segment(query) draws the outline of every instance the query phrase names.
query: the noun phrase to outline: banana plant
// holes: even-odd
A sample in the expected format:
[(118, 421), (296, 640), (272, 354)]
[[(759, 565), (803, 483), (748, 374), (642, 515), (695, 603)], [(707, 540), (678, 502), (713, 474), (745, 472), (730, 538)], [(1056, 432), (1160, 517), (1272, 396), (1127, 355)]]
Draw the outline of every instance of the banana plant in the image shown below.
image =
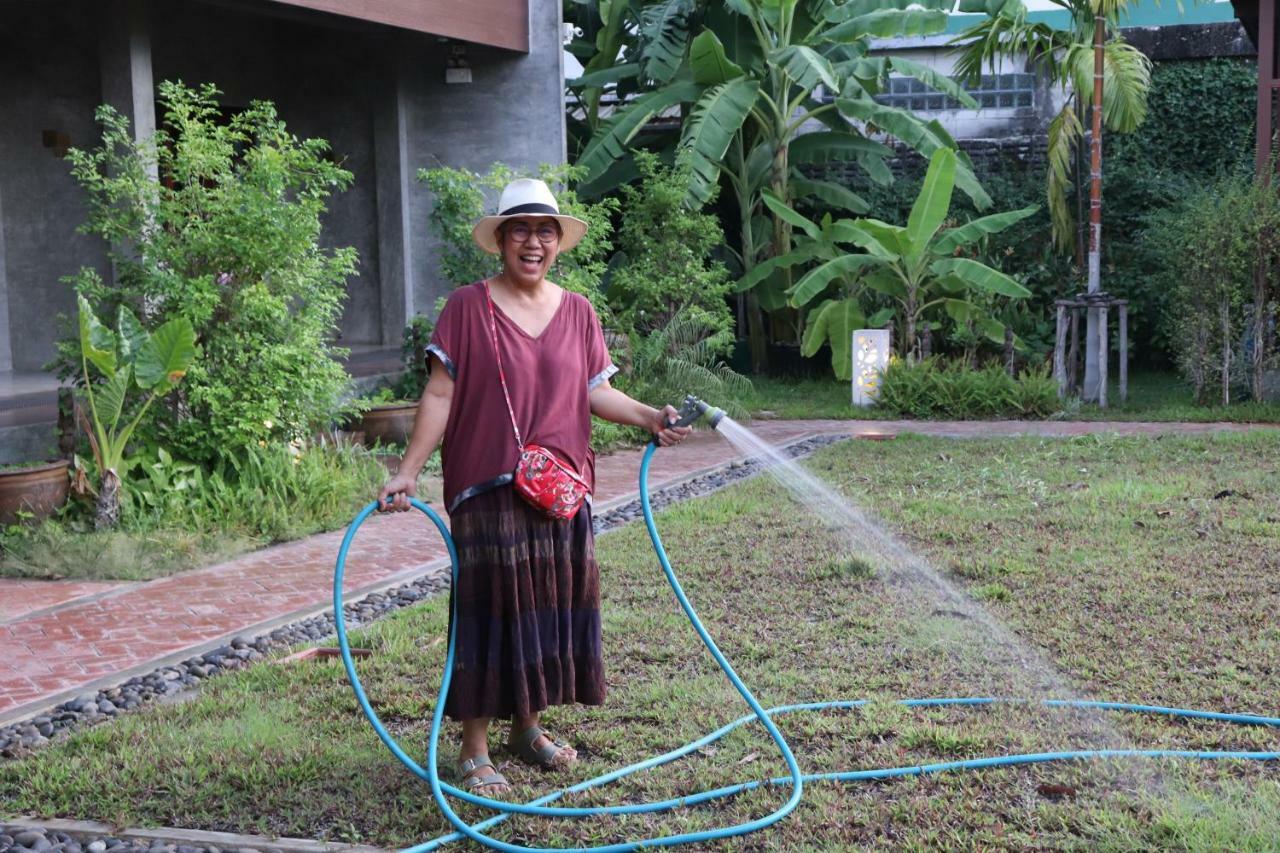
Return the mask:
[[(956, 155), (948, 149), (938, 149), (930, 159), (928, 171), (904, 227), (869, 218), (814, 223), (770, 197), (765, 201), (806, 235), (792, 254), (763, 263), (753, 274), (769, 275), (765, 267), (816, 264), (787, 292), (791, 306), (801, 308), (817, 302), (807, 315), (802, 352), (813, 356), (824, 341), (830, 340), (837, 377), (849, 378), (851, 332), (858, 327), (878, 327), (893, 319), (901, 326), (902, 351), (910, 361), (918, 357), (917, 327), (927, 313), (940, 309), (958, 323), (972, 324), (994, 342), (1004, 342), (1004, 325), (977, 306), (970, 295), (981, 291), (1016, 299), (1030, 297), (1030, 292), (1013, 278), (963, 254), (963, 248), (1035, 214), (1037, 206), (984, 216), (957, 227), (945, 227), (956, 178)], [(860, 308), (867, 290), (886, 296), (895, 304), (867, 319)], [(862, 251), (848, 252), (847, 244)]]
[[(119, 490), (130, 439), (152, 403), (175, 388), (196, 358), (195, 332), (190, 321), (183, 316), (171, 319), (151, 333), (145, 330), (134, 314), (123, 305), (118, 309), (116, 330), (112, 330), (99, 321), (85, 297), (79, 295), (79, 339), (84, 379), (84, 396), (89, 414), (89, 438), (100, 481), (97, 497), (95, 526), (99, 529), (117, 526), (120, 517)], [(131, 419), (126, 416), (130, 393), (134, 387), (148, 395)], [(90, 372), (91, 363), (104, 380), (96, 383)]]
[[(737, 199), (739, 233), (737, 260), (747, 278), (738, 287), (749, 296), (748, 322), (755, 368), (763, 365), (764, 339), (760, 308), (785, 308), (791, 272), (788, 267), (775, 267), (775, 277), (751, 277), (751, 270), (762, 260), (791, 252), (792, 225), (763, 201), (766, 190), (788, 207), (801, 195), (811, 195), (854, 213), (866, 213), (867, 203), (841, 185), (800, 175), (799, 165), (855, 161), (881, 184), (893, 180), (885, 161), (893, 152), (877, 138), (887, 132), (927, 156), (957, 144), (937, 121), (926, 122), (907, 111), (875, 103), (891, 73), (913, 77), (971, 107), (977, 104), (953, 81), (920, 64), (897, 58), (867, 56), (872, 39), (943, 32), (952, 0), (728, 0), (665, 0), (656, 4), (640, 4), (639, 20), (615, 28), (635, 33), (636, 47), (619, 55), (617, 39), (603, 38), (608, 61), (597, 54), (587, 64), (589, 72), (568, 85), (613, 85), (636, 96), (600, 122), (577, 162), (588, 169), (588, 182), (625, 174), (617, 165), (628, 157), (628, 145), (652, 118), (678, 108), (686, 113), (678, 147), (687, 152), (694, 169), (686, 201), (691, 205), (703, 204), (723, 178)], [(981, 209), (990, 203), (964, 154), (957, 158), (957, 182)], [(625, 14), (610, 0), (609, 14)], [(827, 130), (807, 134), (817, 122)], [(596, 36), (614, 31), (610, 22)]]

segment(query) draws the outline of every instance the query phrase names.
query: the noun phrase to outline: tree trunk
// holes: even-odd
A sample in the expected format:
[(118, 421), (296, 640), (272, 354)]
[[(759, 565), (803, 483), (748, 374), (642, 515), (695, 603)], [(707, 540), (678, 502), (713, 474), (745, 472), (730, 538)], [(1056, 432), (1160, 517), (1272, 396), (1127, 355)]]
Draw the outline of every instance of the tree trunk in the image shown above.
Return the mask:
[(910, 365), (917, 362), (917, 346), (915, 326), (916, 319), (915, 315), (916, 309), (914, 298), (909, 298), (904, 313), (904, 319), (903, 350), (904, 358)]
[(1220, 302), (1219, 308), (1222, 340), (1221, 387), (1221, 401), (1224, 406), (1230, 405), (1230, 377), (1231, 353), (1230, 303), (1228, 298), (1224, 295)]
[[(1075, 259), (1077, 270), (1084, 270), (1087, 261), (1086, 234), (1088, 219), (1086, 215), (1085, 200), (1086, 195), (1084, 182), (1085, 168), (1084, 144), (1076, 144), (1075, 149), (1075, 168), (1073, 172), (1073, 182), (1076, 200)], [(1077, 94), (1075, 107), (1081, 128), (1087, 119), (1087, 110), (1082, 96)]]
[[(762, 374), (767, 370), (768, 362), (763, 320), (757, 294), (753, 291), (738, 295), (740, 309), (739, 328), (745, 326), (749, 347), (752, 373)], [(744, 275), (756, 265), (756, 250), (752, 225), (752, 206), (749, 199), (740, 198), (740, 233)]]
[(102, 479), (96, 503), (95, 529), (100, 530), (112, 529), (118, 526), (120, 518), (120, 505), (119, 500), (120, 480), (117, 473), (112, 469), (107, 469), (102, 474)]
[(757, 374), (763, 374), (768, 369), (768, 353), (764, 328), (763, 315), (757, 295), (750, 291), (747, 295), (747, 314), (752, 371)]
[[(1104, 47), (1106, 18), (1098, 14), (1095, 18), (1094, 47), (1094, 86), (1091, 121), (1090, 223), (1089, 238), (1087, 293), (1100, 293), (1101, 210), (1102, 204), (1102, 111), (1104, 72)], [(1099, 313), (1096, 309), (1090, 308), (1087, 312), (1085, 385), (1082, 396), (1087, 401), (1097, 401), (1100, 396), (1100, 360), (1103, 356), (1097, 348)]]
[(1206, 387), (1209, 356), (1208, 351), (1208, 320), (1204, 313), (1200, 313), (1196, 322), (1193, 354), (1190, 369), (1193, 386), (1193, 394), (1196, 404), (1202, 404), (1206, 402)]
[[(1269, 313), (1269, 305), (1268, 292), (1270, 265), (1265, 258), (1259, 257), (1255, 269), (1252, 327), (1253, 347), (1250, 360), (1251, 380), (1250, 384), (1251, 396), (1254, 401), (1262, 402), (1264, 394), (1264, 370), (1267, 352), (1267, 321)], [(1270, 240), (1263, 240), (1266, 244), (1270, 245)]]

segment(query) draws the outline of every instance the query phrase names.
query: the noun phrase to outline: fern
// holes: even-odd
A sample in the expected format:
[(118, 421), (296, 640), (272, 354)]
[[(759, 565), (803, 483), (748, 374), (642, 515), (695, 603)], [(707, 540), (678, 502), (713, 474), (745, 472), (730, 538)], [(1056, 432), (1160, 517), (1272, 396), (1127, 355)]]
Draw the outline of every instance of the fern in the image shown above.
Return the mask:
[(669, 402), (676, 405), (687, 394), (692, 394), (722, 408), (734, 419), (746, 419), (749, 413), (742, 402), (752, 391), (751, 381), (718, 359), (706, 327), (682, 310), (673, 315), (667, 323), (646, 336), (633, 339), (632, 367), (627, 381), (628, 391), (632, 396), (657, 404)]

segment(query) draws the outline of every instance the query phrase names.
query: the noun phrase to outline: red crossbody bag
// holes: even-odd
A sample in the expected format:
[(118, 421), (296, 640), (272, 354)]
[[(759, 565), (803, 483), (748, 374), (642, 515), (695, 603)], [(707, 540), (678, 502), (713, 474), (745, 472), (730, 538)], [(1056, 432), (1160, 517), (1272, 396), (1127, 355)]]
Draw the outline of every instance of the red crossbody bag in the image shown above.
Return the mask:
[(487, 279), (484, 283), (499, 376), (520, 456), (514, 474), (513, 484), (515, 491), (529, 503), (551, 517), (559, 519), (570, 519), (577, 513), (590, 490), (582, 477), (547, 448), (533, 443), (524, 443), (519, 432), (509, 395), (498, 342), (495, 311)]

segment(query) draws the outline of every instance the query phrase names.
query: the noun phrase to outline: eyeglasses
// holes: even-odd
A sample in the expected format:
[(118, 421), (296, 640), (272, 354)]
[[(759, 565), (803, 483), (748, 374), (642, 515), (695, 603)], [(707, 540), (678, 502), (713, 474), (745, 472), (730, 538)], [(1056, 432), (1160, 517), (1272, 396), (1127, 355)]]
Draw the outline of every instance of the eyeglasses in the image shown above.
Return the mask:
[(560, 236), (559, 227), (553, 224), (542, 224), (535, 228), (526, 223), (518, 222), (507, 227), (506, 232), (511, 238), (520, 243), (525, 242), (534, 234), (541, 243), (548, 244), (555, 242)]

